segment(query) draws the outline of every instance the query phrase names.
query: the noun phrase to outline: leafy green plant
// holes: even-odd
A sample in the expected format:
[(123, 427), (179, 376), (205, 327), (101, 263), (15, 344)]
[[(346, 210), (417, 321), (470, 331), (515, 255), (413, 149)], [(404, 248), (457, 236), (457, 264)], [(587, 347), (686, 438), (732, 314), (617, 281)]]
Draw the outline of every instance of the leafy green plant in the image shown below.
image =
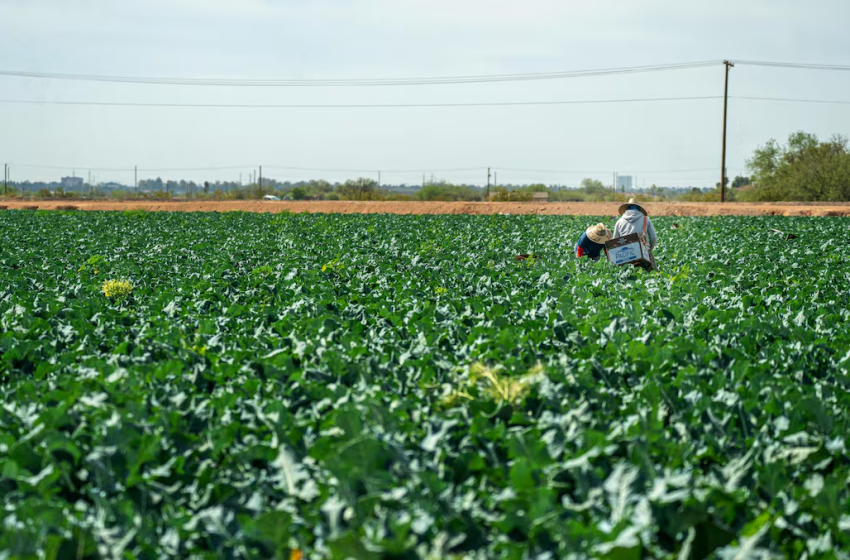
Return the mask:
[(93, 255), (86, 260), (84, 264), (79, 267), (78, 272), (86, 271), (90, 271), (95, 274), (97, 274), (108, 269), (109, 263), (107, 259), (100, 255)]
[[(574, 259), (573, 243), (595, 218), (560, 216), (436, 216), (214, 213), (4, 212), (0, 215), (0, 385), (0, 493), (3, 505), (0, 558), (87, 557), (418, 558), (598, 558), (830, 557), (850, 548), (850, 459), (847, 436), (850, 431), (850, 258), (845, 242), (848, 218), (759, 217), (653, 218), (661, 238), (655, 254), (661, 273)], [(107, 279), (132, 279), (132, 295), (117, 299), (103, 295)], [(517, 262), (516, 255), (537, 255), (533, 266)]]

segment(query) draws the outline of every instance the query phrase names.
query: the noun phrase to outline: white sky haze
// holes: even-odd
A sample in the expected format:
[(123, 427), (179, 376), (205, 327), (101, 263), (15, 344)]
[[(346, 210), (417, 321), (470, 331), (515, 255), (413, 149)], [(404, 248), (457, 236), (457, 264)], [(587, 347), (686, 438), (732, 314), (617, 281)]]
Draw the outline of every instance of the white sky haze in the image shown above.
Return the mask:
[[(723, 65), (666, 72), (556, 80), (420, 86), (259, 88), (100, 83), (0, 76), (0, 163), (11, 163), (13, 179), (49, 180), (94, 168), (98, 180), (132, 183), (135, 164), (141, 178), (233, 180), (263, 164), (264, 175), (280, 180), (323, 178), (335, 182), (367, 173), (288, 170), (284, 167), (382, 171), (384, 183), (419, 183), (423, 172), (455, 182), (484, 184), (488, 165), (498, 171), (499, 182), (577, 185), (584, 176), (611, 182), (612, 172), (637, 175), (638, 184), (710, 186), (719, 181), (722, 99), (609, 104), (427, 108), (185, 108), (20, 104), (7, 101), (76, 101), (116, 103), (263, 104), (400, 104), (589, 100), (723, 95)], [(455, 0), (147, 0), (142, 2), (67, 0), (0, 0), (0, 70), (127, 76), (280, 79), (388, 78), (545, 72), (730, 59), (850, 65), (850, 3), (845, 0), (719, 0), (711, 2), (652, 0), (549, 1)], [(792, 131), (805, 130), (821, 137), (850, 132), (850, 105), (732, 99), (729, 105), (727, 165), (732, 176), (743, 172), (746, 158), (770, 137), (785, 140)], [(850, 72), (737, 66), (731, 70), (729, 95), (850, 101)], [(228, 170), (156, 171), (160, 169), (234, 167)]]

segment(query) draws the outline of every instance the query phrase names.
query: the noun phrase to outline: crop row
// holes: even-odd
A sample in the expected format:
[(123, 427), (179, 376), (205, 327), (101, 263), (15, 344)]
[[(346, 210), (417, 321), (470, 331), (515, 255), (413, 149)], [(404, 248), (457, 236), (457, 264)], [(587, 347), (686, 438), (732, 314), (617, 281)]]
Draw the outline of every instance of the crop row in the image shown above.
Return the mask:
[[(0, 494), (3, 504), (0, 557), (229, 557), (384, 558), (697, 558), (741, 555), (828, 556), (850, 546), (850, 457), (847, 450), (850, 368), (848, 219), (761, 217), (659, 218), (658, 273), (572, 258), (572, 245), (591, 219), (553, 216), (449, 216), (202, 214), (0, 211)], [(539, 255), (524, 262), (513, 258), (522, 253)]]

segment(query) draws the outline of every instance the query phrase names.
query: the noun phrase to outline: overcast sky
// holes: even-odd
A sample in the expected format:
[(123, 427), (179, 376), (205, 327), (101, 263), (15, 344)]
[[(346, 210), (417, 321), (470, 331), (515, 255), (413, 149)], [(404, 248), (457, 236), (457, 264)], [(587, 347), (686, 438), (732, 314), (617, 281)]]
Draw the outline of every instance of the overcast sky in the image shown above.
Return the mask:
[[(846, 0), (583, 1), (549, 0), (146, 0), (142, 3), (69, 0), (0, 0), (0, 70), (162, 77), (298, 79), (412, 77), (547, 72), (727, 59), (850, 64), (850, 3)], [(85, 176), (90, 168), (115, 168), (127, 171), (94, 170), (97, 179), (133, 183), (133, 165), (139, 165), (139, 178), (237, 179), (263, 164), (265, 175), (281, 180), (320, 178), (336, 181), (366, 173), (290, 171), (282, 167), (383, 171), (383, 183), (420, 183), (423, 172), (451, 181), (484, 184), (488, 165), (498, 172), (498, 182), (577, 184), (585, 176), (611, 182), (612, 172), (637, 175), (638, 184), (709, 186), (719, 181), (722, 99), (613, 104), (435, 108), (285, 109), (171, 108), (0, 104), (0, 163), (12, 163), (12, 179), (52, 180), (72, 172)], [(255, 88), (93, 83), (0, 76), (0, 99), (161, 103), (328, 104), (433, 103), (571, 100), (723, 95), (723, 65), (706, 68), (643, 74), (543, 81), (405, 87)], [(732, 99), (729, 104), (727, 165), (731, 176), (743, 172), (746, 159), (760, 143), (803, 129), (824, 138), (836, 133), (850, 133), (850, 106)], [(850, 73), (739, 66), (731, 70), (730, 95), (850, 101)], [(218, 171), (151, 171), (161, 169), (235, 167)]]

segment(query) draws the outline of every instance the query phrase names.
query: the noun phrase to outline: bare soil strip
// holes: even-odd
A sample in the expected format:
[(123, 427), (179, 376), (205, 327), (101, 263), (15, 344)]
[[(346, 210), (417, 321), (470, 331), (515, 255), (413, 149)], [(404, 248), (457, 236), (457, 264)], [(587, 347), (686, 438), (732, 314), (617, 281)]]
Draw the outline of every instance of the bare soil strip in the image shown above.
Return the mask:
[[(217, 201), (94, 201), (73, 199), (64, 201), (44, 200), (23, 201), (13, 200), (0, 200), (0, 205), (10, 210), (57, 210), (72, 209), (102, 211), (142, 210), (151, 211), (223, 212), (234, 211), (282, 213), (338, 213), (441, 214), (512, 214), (615, 216), (621, 203), (593, 202), (556, 202), (544, 203), (522, 202), (417, 202), (375, 201), (251, 201), (245, 200)], [(642, 204), (652, 216), (704, 216), (727, 215), (755, 216), (760, 215), (804, 216), (850, 216), (850, 203), (810, 204), (806, 203), (731, 203), (647, 202)]]

